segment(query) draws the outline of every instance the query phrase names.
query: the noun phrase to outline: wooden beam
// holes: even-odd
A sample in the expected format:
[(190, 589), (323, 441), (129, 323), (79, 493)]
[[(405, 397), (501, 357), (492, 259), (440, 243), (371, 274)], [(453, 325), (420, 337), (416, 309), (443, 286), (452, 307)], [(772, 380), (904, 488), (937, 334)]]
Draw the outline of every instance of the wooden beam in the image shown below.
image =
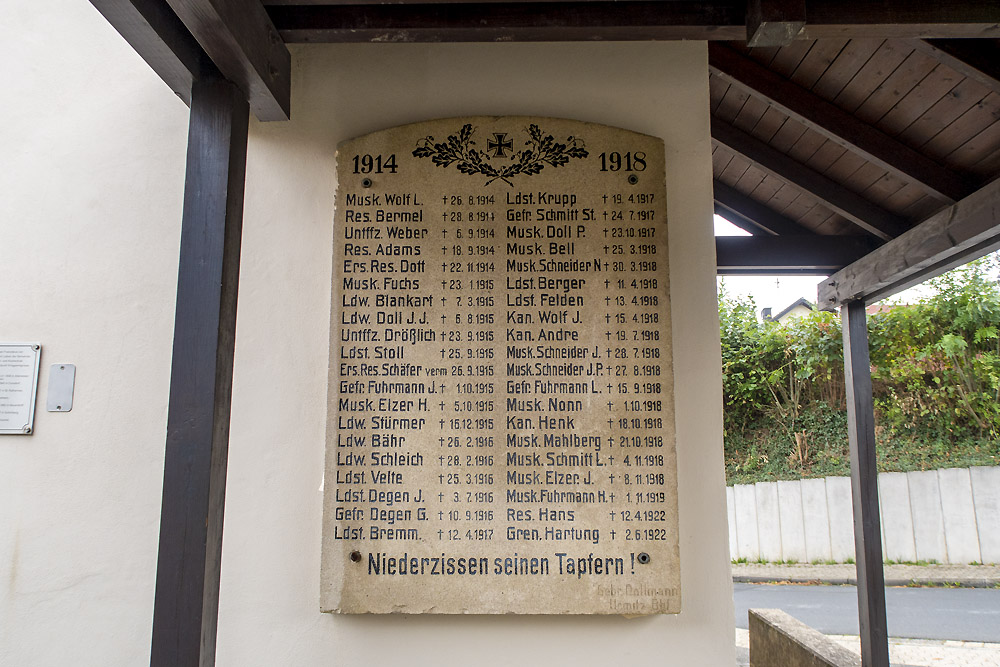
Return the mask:
[(958, 203), (935, 214), (909, 231), (832, 276), (819, 287), (820, 308), (832, 308), (854, 300), (872, 303), (1000, 248), (1000, 180), (997, 180)]
[(731, 274), (748, 275), (771, 275), (777, 272), (823, 275), (828, 275), (866, 255), (876, 245), (870, 237), (812, 235), (814, 236), (738, 236), (716, 237), (717, 273), (721, 275)]
[(642, 0), (622, 2), (596, 0), (591, 2), (526, 2), (383, 4), (270, 6), (268, 11), (283, 38), (288, 42), (350, 42), (367, 41), (392, 42), (536, 41), (643, 40), (720, 39), (741, 40), (745, 39), (744, 4), (738, 1), (710, 3), (681, 1), (665, 2)]
[(1000, 39), (987, 40), (916, 40), (912, 42), (917, 49), (956, 71), (960, 74), (983, 85), (993, 92), (1000, 95)]
[(240, 89), (220, 77), (207, 76), (194, 84), (190, 119), (174, 333), (150, 664), (156, 667), (204, 667), (214, 664), (233, 363), (249, 107)]
[(713, 117), (711, 123), (712, 138), (724, 146), (748, 159), (761, 169), (809, 193), (832, 210), (842, 215), (866, 231), (884, 240), (890, 239), (903, 233), (909, 227), (904, 220), (870, 202), (861, 196), (777, 150), (761, 140)]
[(988, 38), (1000, 35), (1000, 4), (978, 0), (949, 0), (945, 2), (933, 2), (918, 0), (807, 0), (808, 21), (799, 37), (806, 39), (835, 38), (863, 38), (867, 37), (888, 38)]
[(225, 77), (239, 86), (249, 101), (251, 110), (260, 121), (287, 120), (290, 114), (291, 62), (290, 54), (259, 0), (242, 1), (234, 0), (166, 0), (177, 15)]
[(752, 234), (764, 233), (774, 235), (811, 235), (813, 231), (802, 226), (787, 217), (716, 179), (713, 184), (716, 213)]
[(190, 105), (192, 84), (199, 74), (204, 55), (203, 51), (173, 11), (164, 0), (90, 0), (94, 6), (139, 55), (185, 104)]
[(789, 45), (803, 29), (806, 19), (805, 0), (749, 0), (747, 7), (747, 45), (751, 47), (777, 47)]
[[(746, 39), (746, 0), (716, 0), (712, 2), (637, 0), (626, 2), (595, 0), (584, 2), (405, 2), (389, 4), (379, 0), (263, 0), (285, 42), (345, 42), (370, 41), (419, 42), (454, 41), (670, 40), (677, 39), (740, 41)], [(797, 36), (798, 40), (832, 37), (997, 37), (1000, 20), (1000, 8), (978, 0), (953, 0), (947, 3), (922, 3), (911, 0), (805, 0), (808, 23)]]
[(849, 442), (851, 461), (851, 475), (862, 664), (866, 667), (889, 667), (888, 640), (879, 508), (878, 482), (873, 400), (865, 306), (864, 302), (854, 301), (846, 304), (842, 311), (842, 322), (847, 398)]
[(951, 203), (960, 199), (976, 187), (961, 176), (838, 107), (832, 103), (731, 49), (721, 44), (709, 44), (709, 61), (712, 71), (727, 81), (744, 89), (756, 96), (764, 99), (782, 113), (818, 132), (829, 139), (906, 181), (915, 183), (927, 192)]

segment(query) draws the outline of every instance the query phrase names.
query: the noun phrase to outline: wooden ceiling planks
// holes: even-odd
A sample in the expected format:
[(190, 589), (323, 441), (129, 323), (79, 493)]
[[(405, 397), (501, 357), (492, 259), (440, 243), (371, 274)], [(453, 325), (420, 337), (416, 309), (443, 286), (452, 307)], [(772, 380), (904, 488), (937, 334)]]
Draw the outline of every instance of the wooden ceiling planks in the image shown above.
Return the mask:
[(757, 123), (753, 128), (752, 133), (759, 138), (770, 143), (777, 133), (788, 119), (788, 116), (782, 113), (769, 105)]
[(914, 49), (901, 40), (883, 40), (879, 47), (867, 62), (863, 64), (851, 79), (833, 99), (833, 103), (849, 113), (853, 113), (869, 98), (888, 76), (898, 68)]
[(904, 209), (904, 216), (912, 220), (916, 223), (925, 219), (929, 216), (946, 207), (947, 206), (938, 200), (920, 193), (916, 197), (913, 203)]
[(834, 61), (812, 87), (812, 91), (827, 99), (834, 100), (855, 76), (862, 66), (866, 64), (878, 50), (885, 40), (875, 39), (853, 39), (848, 42)]
[[(862, 196), (872, 200), (882, 202), (885, 208), (899, 215), (903, 215), (908, 202), (902, 197), (900, 201), (905, 202), (901, 205), (894, 203), (892, 198), (909, 185), (890, 172), (885, 172), (871, 183), (866, 189), (861, 192)], [(924, 195), (923, 191), (914, 186), (913, 190), (921, 197)], [(862, 169), (871, 165), (864, 164)]]
[(984, 101), (990, 93), (989, 89), (975, 80), (967, 78), (960, 82), (950, 91), (900, 133), (899, 137), (909, 145), (919, 149), (925, 146), (931, 139), (966, 113), (976, 105)]
[(909, 54), (895, 70), (879, 83), (875, 89), (852, 113), (862, 121), (874, 126), (906, 95), (933, 70), (936, 64), (933, 60), (923, 54), (911, 50)]
[(992, 124), (977, 134), (951, 154), (947, 158), (964, 168), (983, 177), (989, 177), (989, 173), (983, 171), (983, 165), (989, 163), (990, 159), (995, 157), (997, 152), (1000, 148), (1000, 121)]
[(731, 84), (714, 112), (715, 116), (730, 123), (736, 118), (750, 97), (749, 91), (742, 87)]
[[(970, 79), (955, 68), (929, 56), (933, 49), (915, 49), (917, 42), (891, 38), (860, 38), (793, 42), (789, 46), (747, 49), (743, 44), (732, 45), (734, 51), (848, 112), (856, 113), (879, 131), (934, 160), (946, 160), (947, 166), (965, 176), (983, 178), (1000, 171), (1000, 98), (978, 79)], [(800, 165), (860, 196), (893, 215), (915, 223), (954, 201), (905, 176), (869, 160), (868, 156), (803, 123), (738, 81), (728, 81), (730, 72), (713, 72), (711, 85), (716, 117), (795, 160)], [(857, 228), (837, 213), (812, 200), (799, 188), (770, 173), (761, 178), (761, 170), (729, 155), (718, 172), (738, 190), (808, 228), (828, 230)], [(974, 188), (975, 178), (965, 178), (966, 188)]]
[(726, 167), (719, 176), (719, 180), (728, 184), (735, 186), (746, 173), (753, 164), (751, 160), (741, 155), (734, 155)]
[(767, 176), (765, 171), (752, 164), (735, 183), (734, 187), (740, 191), (750, 193), (756, 190)]
[[(862, 121), (807, 88), (781, 76), (722, 44), (709, 44), (709, 64), (713, 71), (738, 86), (761, 98), (815, 131), (851, 150), (855, 150), (870, 160), (907, 178), (923, 184), (929, 192), (935, 192), (953, 201), (959, 199), (974, 188), (959, 175), (955, 174), (884, 133), (880, 129)], [(816, 53), (815, 58), (806, 57), (792, 76), (807, 84), (816, 81), (836, 58), (846, 41), (839, 41), (831, 46), (811, 49), (810, 54)]]
[(765, 101), (755, 96), (750, 96), (746, 101), (735, 118), (731, 121), (733, 125), (744, 131), (755, 134), (755, 130), (769, 106)]
[(783, 181), (765, 172), (765, 177), (751, 190), (747, 191), (749, 195), (758, 201), (763, 202), (768, 202), (785, 184)]
[(801, 163), (806, 164), (824, 144), (828, 142), (827, 137), (811, 128), (806, 128), (799, 138), (789, 149), (786, 154)]
[(982, 39), (980, 40), (913, 40), (915, 46), (943, 64), (948, 65), (965, 76), (983, 85), (993, 92), (1000, 92), (1000, 64), (997, 60), (997, 52), (1000, 47), (1000, 39)]
[(800, 40), (783, 47), (775, 54), (770, 63), (765, 64), (769, 69), (787, 78), (789, 78), (815, 43), (810, 41)]
[(991, 125), (1000, 120), (1000, 94), (990, 92), (988, 96), (975, 105), (922, 146), (921, 150), (932, 158), (940, 160), (952, 168), (962, 169), (971, 166), (960, 162), (954, 156), (955, 151)]
[(711, 113), (715, 114), (730, 87), (730, 83), (719, 77), (709, 75), (709, 104)]
[(826, 140), (812, 155), (806, 162), (808, 166), (825, 175), (827, 175), (833, 163), (847, 152), (844, 147), (832, 141)]
[(892, 107), (878, 122), (877, 126), (891, 136), (898, 136), (926, 113), (938, 102), (952, 91), (964, 78), (951, 68), (938, 64), (932, 71)]
[(811, 90), (814, 84), (818, 81), (837, 58), (849, 41), (845, 39), (829, 39), (827, 40), (817, 40), (789, 77), (791, 81), (806, 89)]
[[(865, 166), (870, 164), (860, 156), (850, 151), (845, 151), (824, 173), (829, 177), (839, 181), (845, 181), (851, 178), (861, 169)], [(880, 170), (884, 174), (889, 174), (884, 170)]]

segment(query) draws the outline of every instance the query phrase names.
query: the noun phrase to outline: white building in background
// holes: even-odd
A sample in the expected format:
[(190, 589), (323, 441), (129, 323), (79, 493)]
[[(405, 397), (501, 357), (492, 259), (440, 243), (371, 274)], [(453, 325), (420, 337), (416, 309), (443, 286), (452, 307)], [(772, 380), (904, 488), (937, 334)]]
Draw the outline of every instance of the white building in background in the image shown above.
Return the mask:
[(807, 315), (816, 308), (816, 305), (804, 298), (799, 298), (776, 315), (772, 315), (772, 308), (764, 308), (761, 312), (761, 318), (765, 321), (776, 321), (783, 324), (793, 319)]

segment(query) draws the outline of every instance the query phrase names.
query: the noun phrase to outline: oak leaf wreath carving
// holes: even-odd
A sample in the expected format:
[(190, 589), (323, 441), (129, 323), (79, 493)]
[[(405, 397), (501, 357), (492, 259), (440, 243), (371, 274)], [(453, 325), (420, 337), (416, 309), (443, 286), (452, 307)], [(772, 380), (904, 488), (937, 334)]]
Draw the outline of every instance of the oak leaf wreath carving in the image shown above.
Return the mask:
[[(538, 125), (530, 124), (525, 130), (528, 136), (524, 149), (512, 153), (509, 164), (493, 164), (493, 158), (506, 158), (505, 149), (513, 150), (513, 141), (505, 143), (506, 133), (497, 133), (494, 140), (489, 141), (487, 152), (473, 147), (477, 143), (471, 139), (477, 130), (470, 124), (465, 124), (457, 134), (449, 135), (444, 142), (436, 143), (432, 135), (419, 140), (412, 154), (418, 158), (430, 158), (435, 165), (444, 168), (454, 165), (462, 173), (472, 175), (483, 175), (489, 179), (484, 186), (500, 180), (512, 186), (511, 178), (517, 175), (534, 175), (540, 173), (546, 165), (556, 168), (568, 164), (571, 159), (581, 159), (589, 156), (582, 138), (569, 136), (564, 144), (557, 142), (552, 134), (544, 135)], [(493, 149), (493, 155), (488, 154)]]

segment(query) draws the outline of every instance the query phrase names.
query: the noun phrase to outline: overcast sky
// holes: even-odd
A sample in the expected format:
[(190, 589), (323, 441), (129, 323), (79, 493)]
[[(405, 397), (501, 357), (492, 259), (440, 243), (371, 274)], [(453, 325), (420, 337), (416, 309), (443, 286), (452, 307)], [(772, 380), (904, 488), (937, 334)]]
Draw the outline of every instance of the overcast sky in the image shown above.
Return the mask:
[[(817, 285), (827, 276), (726, 276), (716, 279), (720, 282), (724, 279), (727, 293), (733, 296), (754, 296), (758, 314), (762, 308), (770, 307), (775, 315), (800, 298), (804, 298), (815, 304), (817, 297)], [(749, 236), (749, 234), (717, 215), (715, 215), (715, 236)]]
[[(726, 276), (717, 278), (717, 285), (724, 280), (727, 293), (733, 296), (750, 296), (754, 298), (758, 315), (763, 308), (772, 308), (772, 314), (777, 314), (802, 297), (815, 304), (817, 299), (817, 286), (826, 276)], [(931, 294), (928, 288), (919, 285), (889, 297), (889, 302), (912, 303)], [(715, 236), (749, 236), (749, 234), (716, 214), (715, 218)]]

